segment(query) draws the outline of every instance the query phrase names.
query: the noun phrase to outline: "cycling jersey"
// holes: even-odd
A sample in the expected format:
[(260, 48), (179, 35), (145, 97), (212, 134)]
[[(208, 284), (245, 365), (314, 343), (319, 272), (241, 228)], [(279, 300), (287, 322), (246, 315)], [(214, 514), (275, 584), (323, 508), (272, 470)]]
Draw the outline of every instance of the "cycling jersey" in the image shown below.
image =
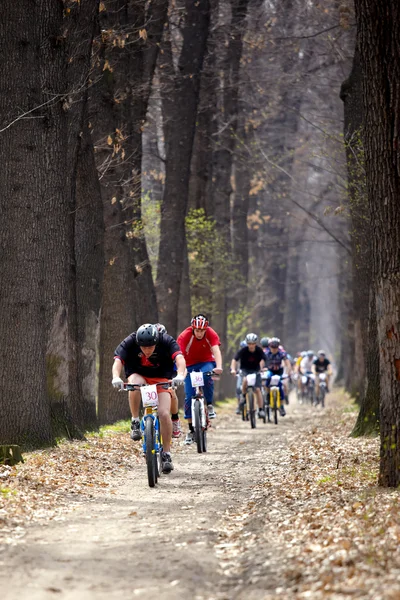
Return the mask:
[(327, 371), (330, 364), (330, 361), (326, 358), (322, 361), (321, 361), (317, 358), (318, 359), (314, 360), (313, 365), (315, 366), (316, 372), (317, 373), (322, 373)]
[(177, 356), (182, 353), (175, 339), (167, 334), (160, 334), (158, 342), (152, 355), (147, 358), (142, 352), (136, 341), (136, 332), (133, 332), (119, 344), (114, 353), (114, 358), (119, 358), (124, 366), (126, 378), (134, 373), (139, 374), (147, 378), (171, 378), (173, 375), (174, 361)]
[(240, 367), (248, 372), (255, 372), (260, 370), (260, 364), (262, 360), (265, 360), (265, 355), (263, 350), (258, 346), (256, 346), (254, 352), (250, 352), (249, 348), (246, 346), (237, 352), (234, 358), (235, 361), (240, 361)]
[(186, 361), (186, 365), (189, 366), (200, 363), (212, 362), (216, 360), (211, 349), (213, 346), (220, 345), (220, 340), (218, 334), (211, 327), (207, 327), (205, 335), (202, 339), (197, 339), (194, 334), (192, 327), (188, 327), (178, 336), (177, 341)]
[(312, 366), (314, 362), (315, 358), (313, 357), (304, 357), (301, 362), (300, 365), (301, 372), (304, 374), (312, 371)]
[(282, 368), (282, 361), (287, 359), (286, 352), (279, 349), (276, 353), (272, 353), (272, 352), (269, 348), (265, 354), (265, 362), (266, 366), (270, 371), (275, 372)]

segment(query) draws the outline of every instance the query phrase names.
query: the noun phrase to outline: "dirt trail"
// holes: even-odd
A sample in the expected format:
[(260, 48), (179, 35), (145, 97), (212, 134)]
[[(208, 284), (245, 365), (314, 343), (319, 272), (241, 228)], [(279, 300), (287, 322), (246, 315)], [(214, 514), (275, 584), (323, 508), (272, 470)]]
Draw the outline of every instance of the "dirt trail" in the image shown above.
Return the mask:
[(198, 455), (195, 447), (183, 446), (183, 439), (174, 443), (173, 454), (175, 469), (171, 475), (162, 477), (156, 490), (148, 487), (144, 463), (122, 477), (116, 475), (114, 488), (97, 493), (93, 499), (76, 502), (75, 508), (60, 520), (30, 527), (26, 536), (7, 549), (7, 556), (0, 553), (0, 587), (2, 600), (45, 600), (56, 597), (68, 600), (89, 600), (123, 598), (145, 598), (209, 600), (236, 599), (255, 600), (282, 597), (279, 580), (279, 571), (284, 559), (284, 548), (279, 548), (274, 541), (273, 530), (274, 519), (281, 519), (282, 502), (269, 497), (268, 519), (271, 535), (258, 537), (259, 522), (267, 520), (267, 516), (252, 512), (260, 493), (255, 486), (262, 480), (282, 474), (289, 460), (288, 445), (296, 440), (302, 429), (323, 418), (320, 411), (312, 412), (291, 402), (287, 415), (278, 426), (259, 424), (256, 430), (232, 413), (233, 407), (220, 409), (209, 435), (209, 453)]

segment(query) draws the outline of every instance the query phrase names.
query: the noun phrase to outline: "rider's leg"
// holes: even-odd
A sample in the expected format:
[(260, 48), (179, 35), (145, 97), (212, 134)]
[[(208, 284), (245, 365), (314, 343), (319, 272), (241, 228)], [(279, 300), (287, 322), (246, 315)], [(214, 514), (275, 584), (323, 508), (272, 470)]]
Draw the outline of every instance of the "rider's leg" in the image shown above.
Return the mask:
[[(209, 376), (204, 375), (204, 395), (207, 405), (211, 405), (213, 400), (214, 388), (214, 383), (213, 379)], [(215, 362), (202, 363), (199, 370), (204, 373), (212, 371), (215, 368), (216, 364)]]
[(320, 375), (316, 374), (315, 379), (315, 393), (318, 400), (319, 390), (319, 376)]
[(330, 374), (326, 373), (326, 378), (327, 392), (331, 391), (330, 390)]
[(178, 399), (178, 398), (174, 389), (171, 389), (171, 413), (172, 415), (177, 414), (179, 410)]
[(167, 392), (162, 392), (158, 394), (159, 401), (158, 412), (160, 422), (161, 432), (162, 439), (163, 451), (170, 452), (171, 441), (172, 435), (172, 424), (170, 416), (171, 402), (171, 395)]
[(283, 403), (285, 399), (285, 395), (284, 386), (282, 382), (282, 380), (280, 380), (278, 386), (280, 391), (281, 403)]
[(181, 426), (179, 416), (179, 409), (178, 398), (176, 392), (172, 387), (171, 392), (171, 417), (173, 429), (173, 437), (178, 438), (181, 434)]
[(257, 402), (258, 406), (259, 409), (263, 409), (263, 401), (261, 391), (261, 389), (257, 387), (255, 391), (256, 391)]
[(195, 389), (191, 385), (190, 373), (193, 369), (193, 365), (187, 368), (188, 372), (185, 381), (185, 390), (184, 413), (184, 419), (188, 421), (189, 432), (184, 443), (188, 444), (192, 443), (194, 430), (192, 423), (192, 417), (191, 406), (192, 398), (195, 393)]
[[(140, 391), (129, 391), (129, 402), (132, 418), (139, 421), (140, 406), (141, 402), (141, 395)], [(144, 378), (140, 375), (136, 374), (133, 374), (128, 377), (128, 382), (132, 384), (145, 384), (146, 382)]]

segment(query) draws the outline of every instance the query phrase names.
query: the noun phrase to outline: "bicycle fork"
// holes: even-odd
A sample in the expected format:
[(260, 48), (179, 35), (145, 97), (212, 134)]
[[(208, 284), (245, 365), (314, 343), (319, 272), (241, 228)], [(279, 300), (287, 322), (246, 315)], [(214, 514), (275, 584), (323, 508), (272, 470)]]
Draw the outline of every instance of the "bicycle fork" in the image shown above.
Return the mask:
[(194, 410), (196, 401), (200, 401), (200, 409), (201, 421), (200, 426), (204, 429), (205, 429), (207, 425), (206, 416), (204, 405), (204, 398), (201, 396), (192, 397), (191, 403), (192, 413), (193, 426), (196, 427), (197, 423), (195, 422), (196, 420), (196, 411)]

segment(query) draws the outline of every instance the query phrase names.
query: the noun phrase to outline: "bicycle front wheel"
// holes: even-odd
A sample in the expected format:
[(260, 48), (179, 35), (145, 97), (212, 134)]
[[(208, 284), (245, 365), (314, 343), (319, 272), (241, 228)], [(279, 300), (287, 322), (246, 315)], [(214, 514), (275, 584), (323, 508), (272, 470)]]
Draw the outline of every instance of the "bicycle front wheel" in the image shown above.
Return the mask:
[(148, 482), (150, 487), (154, 487), (157, 481), (157, 458), (155, 450), (154, 437), (155, 439), (154, 423), (152, 417), (147, 417), (145, 425), (146, 455), (147, 472), (148, 476)]
[(248, 390), (248, 394), (249, 410), (250, 418), (251, 428), (256, 428), (256, 419), (254, 403), (254, 393), (253, 389), (249, 388)]
[(265, 412), (263, 419), (264, 424), (266, 423), (267, 419), (268, 412), (267, 411), (268, 407), (267, 406), (267, 393), (265, 388), (263, 385), (262, 390), (263, 406), (264, 414)]
[(201, 408), (200, 401), (196, 399), (194, 406), (194, 424), (195, 422), (194, 428), (197, 447), (198, 454), (203, 452), (203, 432), (201, 424)]

